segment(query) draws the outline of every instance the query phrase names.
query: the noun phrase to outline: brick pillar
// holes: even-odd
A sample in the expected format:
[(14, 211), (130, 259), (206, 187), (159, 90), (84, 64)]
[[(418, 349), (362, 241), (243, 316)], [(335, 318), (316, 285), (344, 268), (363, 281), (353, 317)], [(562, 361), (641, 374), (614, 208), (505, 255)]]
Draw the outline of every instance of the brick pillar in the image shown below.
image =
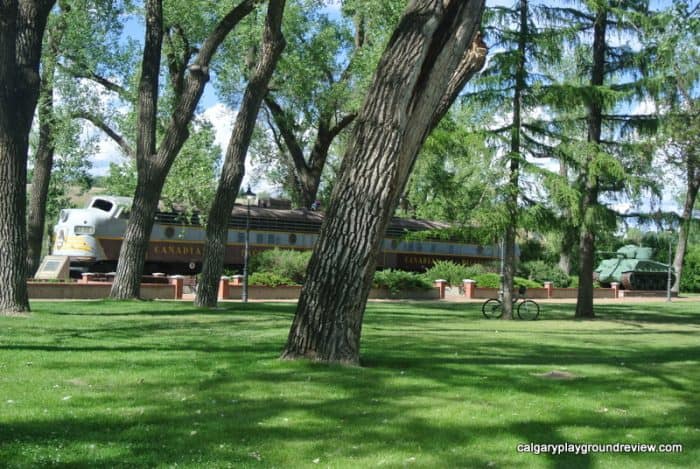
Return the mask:
[(229, 277), (225, 276), (222, 276), (219, 281), (218, 298), (220, 300), (225, 299), (229, 299), (230, 294), (230, 290)]
[(181, 300), (183, 296), (184, 282), (184, 277), (180, 275), (169, 276), (169, 283), (175, 287), (174, 298), (175, 299)]
[(231, 285), (236, 286), (242, 286), (243, 280), (243, 275), (234, 275), (230, 278), (232, 278)]
[(467, 279), (463, 279), (463, 284), (464, 288), (465, 296), (467, 299), (471, 299), (475, 298), (476, 282), (475, 280)]
[(544, 284), (544, 290), (545, 288), (547, 298), (549, 299), (553, 298), (553, 282), (549, 281), (546, 281), (542, 284)]
[(619, 298), (620, 297), (619, 293), (620, 287), (619, 289), (620, 285), (618, 282), (611, 282), (612, 297), (615, 299)]
[(445, 294), (447, 283), (447, 281), (443, 279), (438, 279), (434, 281), (434, 283), (439, 290), (439, 296), (440, 300), (445, 298)]

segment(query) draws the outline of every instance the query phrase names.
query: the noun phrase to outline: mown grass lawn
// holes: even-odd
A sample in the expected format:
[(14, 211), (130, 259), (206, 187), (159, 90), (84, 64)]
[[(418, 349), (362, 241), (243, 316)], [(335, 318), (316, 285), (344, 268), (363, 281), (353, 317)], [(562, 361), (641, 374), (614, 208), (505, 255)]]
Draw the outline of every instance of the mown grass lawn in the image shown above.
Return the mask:
[[(199, 310), (183, 302), (35, 302), (29, 318), (0, 317), (0, 467), (373, 467), (632, 467), (636, 468), (697, 467), (700, 456), (700, 303), (656, 303), (599, 305), (597, 321), (573, 321), (573, 305), (544, 305), (539, 322), (482, 320), (478, 304), (378, 303), (369, 305), (364, 326), (361, 369), (278, 360), (295, 308), (287, 304), (227, 304), (217, 311)], [(681, 443), (683, 453), (554, 455), (517, 453), (518, 444), (533, 443)], [(569, 379), (551, 379), (545, 374), (555, 371)]]

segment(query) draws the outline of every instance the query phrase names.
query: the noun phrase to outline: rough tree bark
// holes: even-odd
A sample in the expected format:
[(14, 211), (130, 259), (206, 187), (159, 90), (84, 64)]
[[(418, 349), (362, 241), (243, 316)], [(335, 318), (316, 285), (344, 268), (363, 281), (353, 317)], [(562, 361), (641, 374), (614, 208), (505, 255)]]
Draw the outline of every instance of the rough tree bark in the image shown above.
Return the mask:
[[(603, 107), (601, 102), (602, 98), (593, 93), (588, 104), (587, 112), (589, 152), (581, 178), (581, 184), (584, 191), (581, 201), (580, 211), (582, 218), (581, 229), (579, 241), (580, 251), (579, 282), (575, 318), (594, 318), (593, 293), (593, 274), (595, 254), (595, 211), (598, 204), (599, 182), (592, 166), (595, 157), (593, 153), (601, 141)], [(601, 87), (604, 82), (606, 62), (606, 43), (607, 9), (599, 6), (594, 25), (593, 63), (590, 83), (592, 87)]]
[(161, 49), (163, 33), (162, 1), (150, 0), (147, 4), (147, 26), (138, 99), (139, 114), (136, 156), (137, 166), (137, 186), (131, 213), (122, 245), (115, 279), (110, 295), (113, 299), (131, 299), (139, 297), (146, 252), (160, 195), (167, 175), (178, 153), (189, 136), (188, 127), (209, 77), (209, 65), (216, 51), (231, 30), (254, 9), (256, 0), (245, 0), (234, 7), (223, 17), (202, 45), (192, 64), (183, 63), (177, 70), (170, 69), (174, 90), (181, 92), (175, 99), (175, 106), (159, 147), (156, 149), (155, 119), (157, 108), (158, 74), (160, 70)]
[(355, 124), (348, 149), (309, 266), (295, 316), (282, 357), (289, 359), (304, 357), (329, 362), (359, 365), (359, 348), (363, 315), (376, 264), (376, 257), (389, 220), (398, 202), (421, 146), (432, 128), (446, 112), (453, 99), (471, 76), (483, 67), (486, 50), (477, 39), (484, 3), (480, 0), (417, 0), (410, 3), (392, 36), (376, 70), (373, 82)]
[(268, 9), (258, 64), (245, 90), (228, 145), (219, 185), (207, 219), (206, 240), (201, 280), (198, 284), (195, 305), (202, 307), (215, 307), (217, 303), (218, 282), (223, 270), (223, 262), (228, 236), (228, 223), (245, 170), (245, 158), (250, 143), (260, 107), (267, 91), (267, 87), (278, 60), (285, 46), (285, 41), (281, 31), (281, 23), (286, 0), (269, 0)]
[(27, 252), (26, 223), (26, 197), (28, 138), (40, 88), (39, 66), (43, 37), (48, 15), (55, 2), (51, 0), (35, 1), (24, 1), (0, 0), (0, 221), (0, 299), (0, 315), (30, 312), (26, 280), (26, 258)]

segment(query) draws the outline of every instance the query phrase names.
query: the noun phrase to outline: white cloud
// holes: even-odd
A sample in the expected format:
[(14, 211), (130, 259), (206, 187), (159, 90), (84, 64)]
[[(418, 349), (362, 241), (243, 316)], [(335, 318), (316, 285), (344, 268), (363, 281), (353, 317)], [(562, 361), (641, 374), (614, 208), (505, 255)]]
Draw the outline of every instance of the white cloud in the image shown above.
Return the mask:
[(206, 109), (201, 116), (213, 125), (215, 132), (215, 142), (221, 149), (223, 153), (225, 153), (237, 113), (222, 103), (218, 103)]
[[(234, 123), (237, 115), (237, 111), (233, 110), (222, 103), (217, 103), (206, 109), (200, 116), (210, 122), (214, 128), (215, 136), (215, 143), (221, 148), (223, 156), (225, 156)], [(273, 193), (277, 192), (275, 188), (269, 181), (264, 178), (258, 177), (253, 181), (250, 176), (253, 171), (253, 166), (249, 154), (245, 163), (245, 170), (246, 174), (242, 182), (241, 187), (245, 188), (250, 184), (253, 191), (257, 193), (262, 192)]]

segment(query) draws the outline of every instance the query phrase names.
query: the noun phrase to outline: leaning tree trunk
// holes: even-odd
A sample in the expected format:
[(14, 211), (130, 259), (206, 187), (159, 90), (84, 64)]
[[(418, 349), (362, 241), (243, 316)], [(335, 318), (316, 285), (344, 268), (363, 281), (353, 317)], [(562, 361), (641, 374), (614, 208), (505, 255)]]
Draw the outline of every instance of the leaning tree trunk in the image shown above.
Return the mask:
[(226, 14), (203, 43), (195, 60), (176, 71), (176, 105), (159, 147), (156, 153), (156, 121), (158, 90), (158, 75), (160, 71), (160, 55), (163, 33), (163, 22), (161, 0), (148, 0), (147, 5), (147, 27), (139, 89), (139, 102), (138, 133), (136, 157), (138, 170), (137, 186), (134, 199), (134, 205), (121, 248), (117, 272), (110, 296), (116, 299), (127, 299), (138, 298), (140, 294), (140, 282), (144, 267), (146, 252), (159, 198), (167, 175), (176, 157), (189, 135), (188, 127), (209, 77), (209, 68), (211, 60), (220, 45), (229, 33), (255, 6), (255, 0), (244, 0)]
[(49, 12), (55, 1), (8, 1), (0, 2), (0, 221), (0, 314), (14, 314), (30, 311), (26, 281), (26, 197), (28, 138), (40, 88), (39, 67), (43, 36)]
[(215, 198), (208, 216), (206, 233), (207, 237), (205, 246), (201, 280), (198, 285), (195, 305), (202, 307), (215, 307), (217, 303), (218, 282), (222, 272), (228, 235), (228, 223), (245, 170), (245, 157), (250, 143), (260, 107), (267, 91), (267, 87), (278, 60), (285, 46), (285, 42), (281, 30), (281, 23), (286, 0), (270, 0), (259, 61), (253, 76), (246, 88), (229, 142), (226, 156)]
[(40, 264), (45, 223), (47, 201), (55, 148), (53, 139), (54, 117), (53, 98), (54, 100), (53, 78), (55, 67), (55, 58), (49, 57), (43, 65), (40, 95), (38, 109), (39, 140), (34, 159), (33, 175), (29, 201), (27, 227), (27, 242), (28, 246), (27, 265), (27, 273), (30, 277), (34, 275)]
[(289, 359), (304, 357), (329, 362), (358, 364), (361, 329), (365, 306), (376, 265), (376, 258), (389, 221), (409, 176), (418, 152), (429, 132), (444, 114), (468, 79), (483, 66), (486, 51), (476, 39), (484, 3), (477, 0), (417, 0), (411, 2), (391, 38), (378, 66), (373, 82), (357, 120), (309, 266), (295, 316), (282, 357)]
[(109, 297), (115, 299), (131, 299), (139, 297), (141, 280), (147, 248), (158, 202), (167, 171), (163, 166), (154, 164), (156, 156), (156, 123), (161, 52), (163, 37), (163, 21), (162, 0), (146, 0), (146, 27), (144, 48), (138, 92), (137, 143), (136, 157), (137, 171), (137, 183), (131, 212), (120, 251), (116, 274)]
[[(595, 255), (595, 213), (598, 202), (598, 179), (595, 173), (596, 169), (592, 167), (596, 158), (594, 153), (598, 151), (598, 147), (601, 141), (602, 128), (603, 98), (592, 92), (588, 106), (588, 141), (591, 145), (587, 148), (588, 154), (582, 178), (582, 187), (584, 191), (580, 212), (582, 218), (580, 238), (580, 271), (575, 318), (594, 318), (593, 293), (593, 274)], [(590, 85), (598, 88), (604, 84), (605, 71), (607, 11), (605, 6), (600, 6), (594, 24), (593, 62)]]
[[(165, 177), (160, 170), (140, 170), (135, 195), (122, 245), (120, 251), (120, 257), (114, 282), (109, 296), (114, 299), (129, 299), (138, 298), (140, 293), (140, 286), (144, 268), (143, 260), (145, 259), (151, 232), (154, 224), (154, 214), (156, 213), (161, 190), (163, 186)], [(125, 260), (139, 259), (141, 262), (125, 262)]]
[(688, 187), (679, 229), (678, 240), (673, 263), (673, 267), (675, 271), (675, 281), (671, 290), (676, 294), (680, 292), (680, 284), (684, 260), (687, 247), (688, 238), (692, 217), (692, 213), (700, 186), (700, 168), (693, 171), (688, 171)]

